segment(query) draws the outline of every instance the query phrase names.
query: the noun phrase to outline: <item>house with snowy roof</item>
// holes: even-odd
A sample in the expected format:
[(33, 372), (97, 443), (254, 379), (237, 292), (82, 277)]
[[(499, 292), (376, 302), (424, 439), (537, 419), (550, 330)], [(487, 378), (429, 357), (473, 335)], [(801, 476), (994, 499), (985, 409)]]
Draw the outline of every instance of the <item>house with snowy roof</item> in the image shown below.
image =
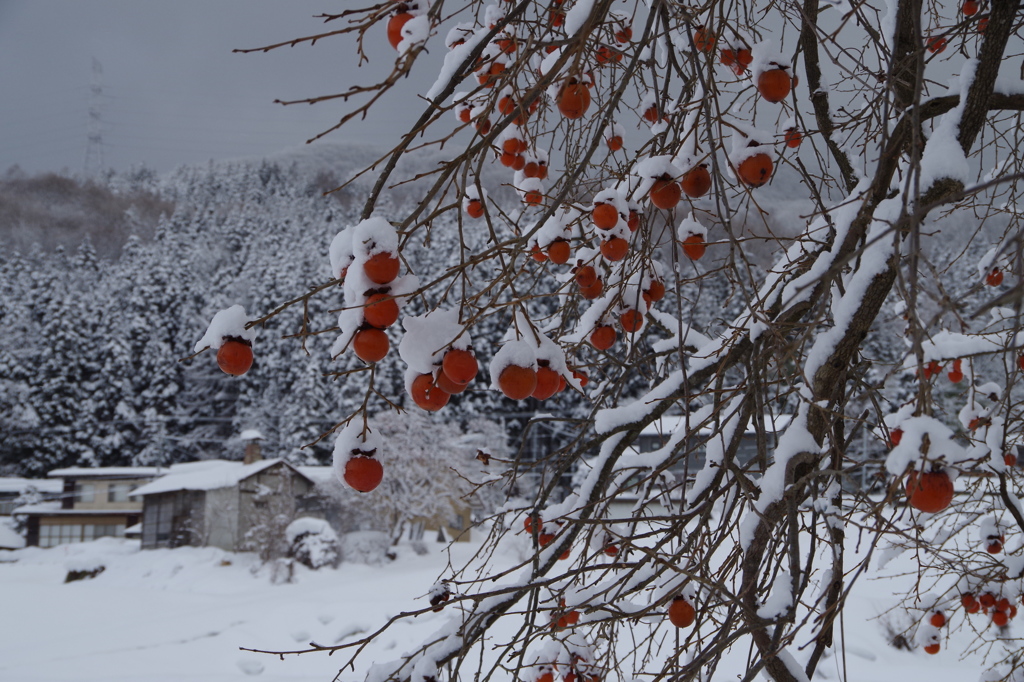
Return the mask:
[(26, 518), (25, 542), (29, 546), (53, 547), (57, 545), (81, 542), (107, 536), (124, 537), (127, 529), (138, 524), (143, 507), (140, 502), (130, 497), (132, 491), (161, 474), (159, 467), (106, 467), (92, 468), (72, 467), (53, 470), (47, 476), (60, 491), (55, 494), (59, 499), (39, 501), (14, 508), (12, 514)]
[(259, 454), (258, 439), (246, 431), (242, 436), (247, 442), (245, 461), (209, 460), (172, 465), (161, 477), (135, 490), (131, 495), (142, 503), (141, 545), (143, 549), (184, 546), (214, 546), (230, 551), (244, 550), (247, 536), (253, 529), (276, 518), (292, 519), (309, 514), (318, 507), (319, 501), (314, 491), (315, 481), (282, 459), (262, 459)]
[(17, 477), (0, 477), (0, 516), (10, 516), (15, 508), (26, 503), (26, 498), (30, 498), (33, 502), (56, 499), (63, 490), (63, 483), (59, 480), (46, 478), (42, 479), (33, 479)]

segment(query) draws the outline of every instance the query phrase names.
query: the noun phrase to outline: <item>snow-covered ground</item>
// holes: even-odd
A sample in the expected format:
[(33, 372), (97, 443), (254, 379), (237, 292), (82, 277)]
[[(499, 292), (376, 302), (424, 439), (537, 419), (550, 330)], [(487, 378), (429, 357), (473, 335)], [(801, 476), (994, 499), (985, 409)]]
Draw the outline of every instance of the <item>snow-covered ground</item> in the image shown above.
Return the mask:
[[(480, 547), (475, 542), (445, 546), (429, 542), (430, 554), (418, 557), (409, 546), (398, 547), (398, 559), (378, 567), (352, 563), (315, 572), (298, 567), (294, 584), (273, 584), (266, 570), (253, 572), (254, 556), (204, 548), (140, 551), (137, 542), (106, 538), (96, 542), (45, 549), (31, 548), (0, 554), (0, 681), (143, 682), (257, 680), (330, 682), (344, 663), (343, 657), (317, 653), (279, 658), (241, 651), (239, 647), (275, 649), (303, 648), (310, 641), (329, 646), (372, 631), (400, 612), (426, 607), (426, 593), (448, 564), (461, 565)], [(961, 608), (950, 613), (939, 656), (889, 647), (884, 620), (902, 628), (912, 624), (911, 615), (901, 609), (878, 618), (896, 603), (895, 591), (913, 583), (912, 555), (897, 558), (857, 583), (835, 637), (846, 636), (846, 656), (829, 655), (818, 667), (818, 679), (885, 682), (927, 679), (931, 682), (976, 681), (983, 669), (980, 654), (959, 655), (976, 643), (975, 626), (993, 635), (988, 619), (978, 613), (966, 624)], [(391, 660), (414, 647), (454, 614), (451, 608), (402, 621), (365, 652), (366, 662)], [(99, 562), (107, 568), (97, 578), (64, 584), (68, 568), (89, 568)], [(747, 650), (738, 651), (717, 672), (721, 680), (744, 672)], [(991, 656), (1020, 647), (1019, 642), (1007, 641), (992, 648)], [(362, 680), (364, 665), (358, 671), (344, 671), (339, 680)], [(609, 671), (608, 682), (632, 678)], [(522, 548), (514, 547), (504, 559), (514, 561)], [(1003, 635), (1011, 638), (1019, 624), (1012, 622)], [(790, 647), (799, 660), (809, 652)], [(849, 541), (851, 553), (856, 549), (856, 536)]]
[[(51, 681), (100, 682), (183, 682), (189, 680), (216, 682), (254, 678), (267, 681), (332, 681), (344, 660), (318, 653), (279, 660), (275, 657), (239, 651), (239, 647), (282, 649), (303, 648), (311, 641), (328, 646), (377, 627), (399, 612), (427, 607), (426, 593), (449, 561), (440, 544), (428, 543), (431, 554), (419, 557), (408, 547), (400, 547), (398, 559), (382, 567), (350, 563), (316, 572), (298, 566), (294, 584), (272, 584), (267, 572), (252, 573), (255, 557), (208, 548), (139, 551), (137, 541), (105, 539), (94, 542), (45, 549), (33, 548), (0, 554), (0, 630), (0, 680), (7, 682)], [(380, 659), (399, 653), (438, 627), (447, 614), (420, 615), (412, 625), (400, 625), (381, 642)], [(97, 559), (107, 569), (94, 579), (63, 584), (69, 567), (86, 568)], [(452, 561), (465, 560), (476, 547), (465, 543), (451, 546)], [(342, 679), (355, 679), (350, 671)]]

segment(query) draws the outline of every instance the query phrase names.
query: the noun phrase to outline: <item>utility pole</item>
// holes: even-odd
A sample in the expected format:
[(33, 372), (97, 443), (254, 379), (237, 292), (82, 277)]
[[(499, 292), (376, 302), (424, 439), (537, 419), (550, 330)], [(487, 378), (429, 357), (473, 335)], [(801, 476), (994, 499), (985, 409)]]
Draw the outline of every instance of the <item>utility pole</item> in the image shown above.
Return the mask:
[(84, 172), (86, 176), (96, 175), (103, 170), (104, 164), (102, 132), (102, 111), (103, 69), (101, 63), (93, 56), (92, 61), (92, 75), (90, 87), (90, 99), (87, 126), (87, 142), (84, 163)]

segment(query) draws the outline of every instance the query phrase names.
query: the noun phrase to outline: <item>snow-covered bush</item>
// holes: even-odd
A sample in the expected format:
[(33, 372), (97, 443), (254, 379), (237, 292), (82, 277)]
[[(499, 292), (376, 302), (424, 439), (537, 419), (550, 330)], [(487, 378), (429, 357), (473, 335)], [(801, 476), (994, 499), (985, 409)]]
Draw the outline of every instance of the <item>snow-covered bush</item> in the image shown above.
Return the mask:
[(286, 529), (286, 536), (290, 549), (289, 556), (312, 569), (318, 569), (326, 566), (335, 567), (341, 562), (340, 548), (338, 538), (334, 530), (325, 520), (307, 517), (302, 517), (292, 522)]
[(373, 566), (380, 566), (390, 559), (389, 554), (391, 550), (391, 540), (388, 534), (378, 531), (355, 531), (347, 533), (342, 536), (341, 547), (342, 555), (347, 562), (365, 564)]

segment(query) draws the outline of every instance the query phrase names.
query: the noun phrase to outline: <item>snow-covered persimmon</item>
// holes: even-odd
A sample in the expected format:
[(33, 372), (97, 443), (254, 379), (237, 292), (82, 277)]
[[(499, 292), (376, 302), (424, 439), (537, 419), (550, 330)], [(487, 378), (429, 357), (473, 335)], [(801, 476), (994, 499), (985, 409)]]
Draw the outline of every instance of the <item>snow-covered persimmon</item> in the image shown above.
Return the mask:
[(785, 135), (785, 143), (788, 148), (798, 148), (802, 141), (802, 134), (796, 127), (791, 127), (786, 130)]
[(739, 76), (744, 74), (753, 61), (753, 56), (751, 50), (747, 48), (742, 48), (735, 51), (735, 61), (732, 67), (734, 73)]
[(622, 61), (623, 57), (622, 52), (607, 45), (602, 45), (595, 51), (595, 58), (598, 64), (603, 64), (618, 63)]
[(358, 330), (353, 338), (352, 345), (354, 353), (363, 361), (371, 363), (379, 362), (389, 353), (390, 343), (387, 334), (381, 329), (374, 327), (369, 327)]
[(504, 95), (499, 98), (497, 105), (497, 108), (500, 113), (504, 115), (509, 115), (516, 111), (517, 105), (516, 101), (511, 95)]
[(930, 624), (935, 627), (940, 628), (944, 626), (946, 622), (946, 618), (944, 613), (940, 611), (936, 611), (930, 616), (929, 621)]
[(531, 190), (526, 192), (524, 196), (524, 202), (528, 205), (538, 205), (542, 203), (543, 199), (543, 194), (536, 190)]
[(505, 140), (502, 145), (503, 151), (516, 155), (521, 154), (528, 149), (528, 145), (526, 141), (515, 137), (510, 137)]
[(924, 650), (926, 653), (934, 655), (939, 653), (941, 648), (939, 643), (932, 643), (924, 646)]
[(514, 400), (522, 400), (532, 395), (537, 386), (537, 372), (533, 368), (514, 365), (509, 365), (500, 372), (497, 383), (504, 396)]
[(387, 284), (393, 281), (398, 275), (400, 268), (400, 262), (398, 258), (387, 252), (379, 252), (370, 257), (364, 264), (364, 271), (369, 279), (376, 284)]
[(1015, 467), (1017, 464), (1017, 457), (1014, 453), (1006, 452), (1003, 456), (1005, 466), (1010, 467)]
[(541, 365), (536, 372), (536, 384), (531, 396), (538, 400), (545, 400), (551, 397), (558, 391), (559, 385), (559, 375), (548, 366)]
[(410, 394), (415, 404), (422, 409), (433, 412), (441, 409), (449, 402), (450, 394), (446, 392), (437, 385), (432, 374), (421, 374), (413, 380), (410, 389)]
[(437, 373), (435, 380), (436, 387), (451, 395), (457, 395), (462, 393), (469, 387), (469, 383), (462, 384), (453, 382), (443, 371)]
[(946, 48), (947, 42), (946, 38), (939, 36), (928, 37), (927, 48), (931, 53), (936, 54), (943, 52)]
[(492, 88), (496, 86), (499, 81), (501, 75), (506, 69), (505, 63), (500, 61), (493, 61), (489, 66), (486, 71), (478, 75), (478, 82), (485, 87)]
[(522, 170), (524, 175), (529, 178), (534, 178), (542, 180), (546, 179), (547, 175), (547, 166), (544, 162), (530, 161), (525, 164)]
[(629, 245), (627, 241), (620, 237), (613, 237), (610, 239), (606, 240), (601, 243), (600, 250), (605, 259), (609, 261), (619, 261), (626, 257), (629, 250)]
[(626, 333), (633, 333), (637, 332), (643, 327), (644, 321), (644, 315), (640, 311), (630, 308), (621, 313), (620, 318), (620, 324)]
[[(555, 629), (562, 629), (576, 625), (579, 620), (580, 615), (578, 611), (574, 610), (570, 610), (554, 618), (552, 622), (552, 627)], [(563, 557), (568, 558), (564, 553)]]
[(463, 349), (451, 348), (444, 355), (442, 362), (442, 370), (454, 383), (467, 384), (477, 376), (479, 369), (478, 361), (472, 351)]
[(756, 188), (764, 185), (770, 180), (773, 170), (773, 163), (769, 155), (765, 153), (758, 153), (744, 159), (738, 166), (737, 173), (741, 181), (748, 186)]
[(998, 267), (994, 267), (987, 275), (985, 279), (986, 286), (997, 287), (1002, 284), (1004, 277), (1002, 270)]
[(640, 214), (635, 210), (630, 210), (628, 215), (627, 222), (627, 226), (630, 232), (634, 232), (639, 229), (640, 223)]
[(547, 254), (549, 259), (552, 263), (561, 265), (567, 263), (571, 254), (571, 248), (569, 242), (564, 239), (557, 239), (548, 246)]
[(686, 628), (691, 626), (695, 621), (696, 612), (693, 606), (685, 597), (677, 596), (672, 601), (668, 610), (669, 621), (678, 628)]
[(716, 39), (715, 33), (710, 29), (702, 25), (695, 30), (693, 35), (694, 45), (698, 51), (705, 52), (709, 52), (713, 51)]
[(928, 380), (932, 377), (940, 374), (942, 368), (941, 364), (936, 361), (930, 361), (926, 363), (922, 369), (923, 379)]
[(651, 188), (649, 195), (652, 203), (660, 209), (670, 210), (678, 204), (682, 195), (682, 189), (679, 184), (670, 176), (666, 174), (655, 180)]
[(362, 493), (370, 492), (377, 488), (383, 479), (383, 465), (374, 457), (357, 455), (351, 457), (346, 463), (343, 477), (346, 483), (355, 490)]
[(1008, 624), (1009, 618), (1008, 614), (1006, 612), (997, 610), (993, 612), (991, 617), (992, 623), (998, 627), (1004, 627)]
[(903, 433), (902, 429), (898, 428), (894, 428), (889, 430), (889, 441), (890, 447), (894, 447), (899, 445), (902, 439)]
[(951, 370), (947, 374), (948, 379), (953, 383), (958, 383), (963, 380), (964, 376), (962, 369), (962, 360), (956, 359), (952, 364)]
[(692, 234), (683, 239), (682, 248), (686, 256), (691, 260), (700, 260), (705, 254), (707, 245), (704, 237), (700, 235)]
[(588, 300), (592, 300), (597, 298), (603, 293), (604, 287), (602, 280), (596, 279), (591, 285), (585, 286), (580, 286), (579, 289), (580, 296)]
[(224, 340), (218, 349), (216, 357), (219, 368), (228, 375), (239, 376), (244, 375), (251, 367), (253, 363), (253, 354), (251, 342), (238, 337), (229, 337)]
[(660, 115), (659, 110), (656, 104), (652, 104), (644, 110), (642, 115), (643, 119), (651, 123), (656, 123), (660, 119)]
[(592, 219), (595, 226), (600, 229), (605, 230), (609, 230), (615, 227), (618, 222), (619, 216), (615, 206), (607, 203), (598, 203), (594, 208), (592, 212)]
[(585, 84), (579, 82), (575, 79), (570, 79), (562, 88), (558, 95), (557, 104), (558, 109), (565, 118), (572, 119), (578, 119), (585, 115), (591, 103), (590, 91)]
[(406, 23), (413, 18), (412, 14), (403, 11), (395, 13), (389, 20), (387, 26), (387, 33), (388, 41), (394, 49), (398, 49), (399, 45), (403, 39), (402, 30)]
[(646, 292), (649, 295), (652, 302), (660, 301), (664, 296), (666, 291), (664, 283), (660, 280), (655, 279), (651, 281)]
[(593, 266), (587, 265), (583, 265), (576, 268), (574, 275), (577, 283), (580, 287), (588, 287), (594, 285), (598, 280), (598, 276)]
[(623, 147), (623, 138), (618, 135), (614, 135), (606, 138), (606, 144), (608, 148), (612, 151), (620, 151)]
[(376, 293), (367, 297), (363, 311), (364, 318), (367, 324), (382, 329), (389, 327), (397, 321), (399, 313), (398, 305), (394, 298), (384, 293)]
[(906, 493), (910, 505), (920, 511), (928, 513), (936, 513), (943, 510), (949, 506), (953, 498), (953, 484), (948, 474), (941, 470), (923, 473), (913, 469), (907, 476), (906, 487)]
[(692, 198), (698, 198), (704, 196), (710, 189), (712, 185), (710, 174), (705, 164), (701, 164), (693, 168), (683, 175), (680, 185), (682, 190), (688, 196)]
[(614, 327), (607, 325), (601, 325), (594, 329), (590, 336), (590, 343), (599, 350), (608, 350), (614, 345), (617, 335)]
[(759, 92), (764, 99), (769, 102), (776, 103), (783, 101), (789, 94), (792, 88), (792, 80), (787, 70), (782, 67), (776, 67), (764, 71), (759, 75), (757, 87)]
[(472, 199), (466, 203), (465, 208), (466, 213), (472, 218), (477, 219), (483, 216), (484, 212), (483, 203), (478, 199)]
[(961, 11), (965, 16), (970, 17), (978, 13), (979, 9), (979, 2), (976, 0), (964, 0), (961, 7)]

